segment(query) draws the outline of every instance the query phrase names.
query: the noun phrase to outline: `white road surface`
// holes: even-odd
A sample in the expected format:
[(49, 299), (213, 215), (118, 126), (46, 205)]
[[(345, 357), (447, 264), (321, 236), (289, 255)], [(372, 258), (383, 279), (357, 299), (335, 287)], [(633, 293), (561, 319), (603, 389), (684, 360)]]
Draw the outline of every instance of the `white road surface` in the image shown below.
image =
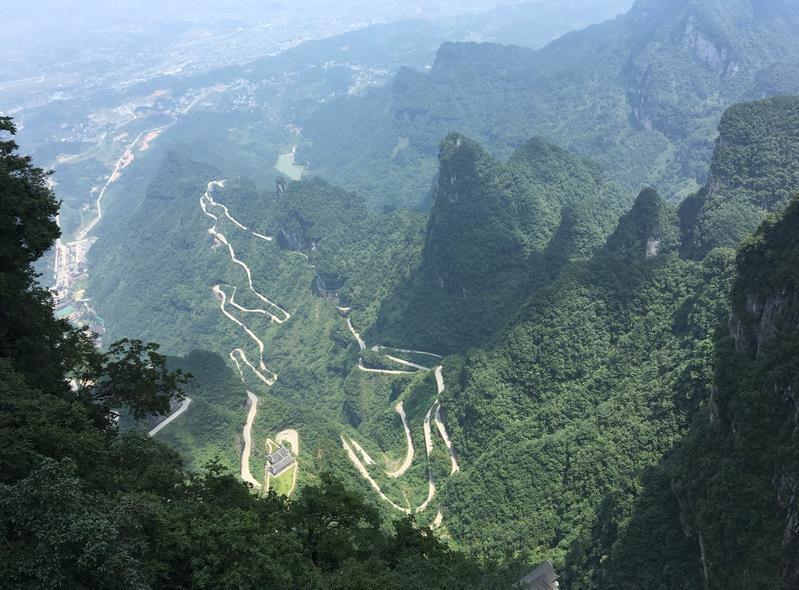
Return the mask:
[[(420, 513), (426, 510), (435, 497), (436, 487), (431, 468), (430, 457), (433, 450), (431, 418), (434, 418), (438, 432), (448, 449), (451, 461), (451, 475), (459, 471), (455, 450), (446, 430), (441, 413), (440, 401), (436, 398), (426, 415), (423, 423), (428, 479), (428, 497), (413, 512)], [(401, 507), (386, 496), (376, 481), (372, 478), (362, 460), (368, 465), (375, 464), (368, 455), (352, 438), (348, 443), (342, 434), (341, 439), (344, 448), (356, 468), (383, 500), (399, 511), (409, 513), (411, 509)], [(401, 400), (395, 407), (401, 418), (406, 437), (407, 450), (405, 459), (397, 470), (385, 472), (389, 477), (397, 478), (403, 475), (412, 465), (414, 452), (412, 438)], [(371, 349), (376, 352), (387, 351), (423, 355), (442, 360), (440, 355), (428, 352), (375, 345)], [(368, 368), (363, 365), (363, 359), (359, 358), (358, 367), (361, 371), (387, 375), (401, 375), (415, 372)], [(385, 353), (387, 359), (420, 371), (427, 371), (431, 368)], [(439, 396), (445, 389), (442, 366), (438, 365), (434, 369), (437, 393)], [(355, 338), (361, 351), (367, 350), (367, 344), (354, 327), (349, 317), (346, 317), (348, 328)], [(431, 528), (438, 528), (442, 523), (443, 515), (440, 509), (431, 523)], [(351, 309), (339, 307), (339, 311), (345, 314)], [(360, 458), (353, 447), (361, 454)]]
[(247, 391), (249, 406), (247, 417), (243, 431), (244, 447), (242, 452), (241, 461), (240, 477), (244, 481), (250, 484), (255, 488), (259, 489), (263, 486), (252, 475), (250, 468), (250, 457), (252, 449), (252, 434), (251, 436), (252, 425), (257, 412), (258, 397), (250, 391)]
[(188, 408), (192, 400), (186, 396), (178, 409), (157, 425), (151, 430), (147, 433), (152, 437), (160, 431), (185, 412)]
[(409, 426), (408, 427), (407, 417), (404, 410), (403, 401), (396, 404), (394, 409), (400, 416), (406, 439), (406, 454), (402, 464), (400, 465), (398, 469), (391, 471), (386, 471), (387, 475), (392, 478), (397, 478), (403, 475), (412, 464), (414, 455), (414, 449), (413, 442)]
[(438, 430), (449, 452), (451, 461), (451, 475), (456, 473), (459, 471), (459, 467), (454, 447), (447, 433), (441, 414), (441, 408), (440, 404), (437, 404), (435, 412), (435, 422)]

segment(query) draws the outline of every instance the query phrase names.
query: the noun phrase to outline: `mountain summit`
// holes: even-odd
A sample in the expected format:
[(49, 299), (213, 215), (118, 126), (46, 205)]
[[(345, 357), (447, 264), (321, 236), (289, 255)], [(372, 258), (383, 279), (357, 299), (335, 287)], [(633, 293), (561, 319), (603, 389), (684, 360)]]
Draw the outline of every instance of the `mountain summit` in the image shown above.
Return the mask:
[(302, 122), (308, 143), (303, 150), (318, 172), (352, 189), (366, 188), (383, 202), (416, 204), (433, 176), (437, 142), (455, 129), (481, 142), (491, 154), (507, 157), (531, 137), (540, 136), (598, 162), (615, 179), (634, 192), (650, 184), (667, 197), (690, 194), (704, 184), (722, 111), (736, 102), (799, 91), (799, 38), (799, 7), (794, 0), (753, 1), (745, 0), (639, 0), (626, 15), (564, 36), (540, 50), (488, 44), (444, 43), (429, 74), (401, 71), (394, 83), (361, 98), (333, 100)]

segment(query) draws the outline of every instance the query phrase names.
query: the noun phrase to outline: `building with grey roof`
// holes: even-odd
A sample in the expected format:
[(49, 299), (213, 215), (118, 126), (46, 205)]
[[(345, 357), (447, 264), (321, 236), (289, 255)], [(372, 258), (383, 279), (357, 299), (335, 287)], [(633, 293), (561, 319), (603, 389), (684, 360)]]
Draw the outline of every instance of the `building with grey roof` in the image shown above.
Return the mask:
[(546, 561), (531, 571), (518, 581), (518, 586), (524, 590), (559, 590), (558, 577), (551, 562)]
[(267, 456), (267, 460), (269, 464), (268, 471), (272, 476), (276, 476), (280, 474), (291, 466), (296, 462), (290, 451), (286, 448), (281, 446), (277, 451)]

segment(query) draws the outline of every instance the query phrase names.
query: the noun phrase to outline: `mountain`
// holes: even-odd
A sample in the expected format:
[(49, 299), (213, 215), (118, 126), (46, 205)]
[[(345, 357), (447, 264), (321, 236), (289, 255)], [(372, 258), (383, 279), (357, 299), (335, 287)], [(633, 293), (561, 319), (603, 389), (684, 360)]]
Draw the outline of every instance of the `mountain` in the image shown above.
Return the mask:
[[(256, 390), (262, 408), (252, 428), (260, 435), (288, 428), (302, 429), (304, 479), (324, 469), (373, 494), (343, 454), (339, 436), (357, 437), (371, 457), (401, 458), (405, 445), (393, 406), (402, 400), (417, 448), (428, 406), (438, 399), (462, 469), (449, 474), (446, 454), (431, 455), (437, 486), (435, 505), (443, 512), (446, 533), (463, 549), (492, 559), (553, 560), (575, 587), (600, 588), (605, 570), (594, 565), (625, 529), (637, 505), (651, 497), (666, 507), (645, 511), (644, 529), (659, 523), (657, 542), (671, 543), (672, 576), (640, 566), (637, 571), (672, 588), (701, 576), (701, 556), (677, 524), (684, 505), (670, 490), (671, 475), (657, 469), (688, 434), (714, 389), (714, 331), (730, 317), (727, 298), (734, 276), (734, 251), (723, 241), (704, 254), (692, 245), (712, 224), (700, 224), (707, 188), (678, 207), (651, 189), (642, 190), (626, 214), (624, 192), (605, 178), (596, 165), (539, 137), (528, 141), (503, 163), (462, 134), (450, 134), (441, 144), (430, 215), (401, 211), (376, 212), (367, 206), (368, 199), (316, 179), (294, 183), (281, 180), (264, 192), (243, 178), (230, 178), (211, 193), (245, 229), (225, 218), (209, 219), (199, 202), (217, 172), (184, 156), (169, 154), (138, 208), (117, 215), (100, 237), (94, 267), (116, 290), (90, 292), (100, 314), (135, 337), (163, 339), (169, 353), (189, 354), (188, 344), (223, 357), (248, 339), (221, 311), (211, 289), (216, 284), (239, 286), (240, 305), (252, 308), (242, 270), (231, 263), (229, 252), (207, 233), (211, 224), (227, 235), (239, 259), (251, 267), (254, 286), (292, 315), (285, 324), (246, 320), (265, 345), (264, 363), (279, 376), (274, 385)], [(725, 114), (711, 169), (731, 179), (712, 192), (717, 208), (734, 207), (760, 193), (726, 187), (766, 187), (774, 196), (769, 208), (780, 210), (790, 189), (776, 190), (788, 176), (798, 124), (792, 114), (799, 99), (780, 98), (738, 105)], [(217, 448), (236, 466), (244, 408), (244, 385), (222, 393), (198, 387), (196, 413), (171, 425), (165, 436), (196, 463)], [(445, 389), (437, 394), (431, 374), (383, 376), (362, 371), (359, 360), (376, 370), (400, 371), (404, 367), (372, 350), (360, 351), (342, 313), (369, 343), (443, 353)], [(407, 481), (392, 480), (374, 466), (371, 471), (389, 497), (421, 503), (429, 483), (423, 466), (414, 462)], [(717, 236), (746, 231), (720, 218)], [(748, 208), (745, 227), (755, 227), (765, 210)], [(638, 563), (645, 557), (633, 544), (623, 558)], [(256, 472), (266, 459), (259, 449), (251, 455)], [(736, 128), (753, 136), (733, 142)], [(408, 358), (427, 367), (428, 356)], [(251, 230), (274, 240), (253, 239)]]
[(537, 51), (520, 47), (466, 43), (444, 43), (431, 70), (427, 74), (407, 69), (399, 71), (390, 84), (363, 97), (348, 97), (331, 101), (300, 122), (306, 141), (299, 151), (313, 171), (341, 185), (375, 197), (377, 204), (418, 205), (436, 171), (434, 160), (439, 138), (457, 130), (484, 144), (493, 155), (506, 157), (533, 136), (540, 136), (594, 160), (631, 191), (650, 184), (669, 197), (690, 194), (705, 183), (718, 121), (725, 109), (738, 101), (799, 91), (796, 63), (799, 59), (799, 42), (793, 32), (799, 24), (799, 7), (794, 0), (720, 2), (716, 0), (638, 0), (626, 15), (564, 36)]
[(738, 252), (735, 277), (730, 296), (731, 314), (714, 338), (713, 376), (710, 391), (685, 437), (662, 463), (647, 472), (635, 492), (625, 491), (609, 495), (591, 532), (571, 548), (567, 582), (570, 588), (683, 588), (740, 589), (757, 587), (796, 588), (799, 578), (796, 488), (799, 475), (796, 453), (797, 323), (799, 312), (797, 288), (799, 278), (797, 230), (799, 223), (799, 199), (793, 197), (784, 213), (770, 216)]
[(591, 526), (605, 496), (618, 487), (635, 487), (639, 472), (658, 462), (685, 430), (708, 386), (706, 339), (723, 316), (732, 258), (730, 251), (715, 251), (703, 262), (679, 258), (677, 211), (652, 190), (643, 191), (602, 248), (592, 258), (571, 263), (554, 282), (538, 291), (497, 347), (468, 353), (461, 361), (461, 376), (445, 394), (445, 404), (465, 467), (459, 477), (447, 481), (442, 496), (451, 515), (447, 530), (464, 545), (496, 558), (523, 557), (530, 562), (548, 558), (560, 564), (584, 527)]
[(687, 254), (701, 257), (715, 246), (735, 247), (748, 235), (754, 231), (769, 212), (781, 211), (789, 201), (795, 187), (799, 187), (799, 142), (795, 133), (799, 126), (799, 101), (794, 97), (780, 97), (761, 101), (737, 105), (726, 111), (721, 121), (716, 151), (707, 185), (700, 193), (683, 204), (681, 214), (688, 233), (685, 246)]
[[(799, 508), (796, 498), (799, 465), (796, 460), (797, 380), (797, 320), (799, 316), (799, 239), (799, 201), (793, 198), (783, 215), (769, 217), (752, 237), (745, 241), (738, 254), (736, 280), (730, 295), (732, 309), (728, 329), (722, 332), (717, 343), (716, 372), (713, 392), (701, 421), (686, 443), (674, 476), (675, 489), (684, 509), (683, 514), (702, 550), (703, 574), (711, 587), (750, 587), (758, 583), (791, 589), (799, 584), (799, 534), (796, 525)], [(747, 522), (759, 522), (756, 532), (742, 525)]]
[[(608, 236), (594, 227), (601, 245), (569, 258), (533, 292), (515, 291), (506, 310), (512, 317), (476, 350), (466, 336), (448, 362), (453, 372), (442, 398), (464, 468), (441, 486), (448, 517), (447, 531), (463, 546), (497, 559), (521, 557), (531, 563), (549, 558), (565, 570), (569, 587), (693, 587), (702, 579), (700, 540), (681, 531), (688, 508), (704, 501), (677, 492), (675, 485), (693, 489), (697, 472), (710, 473), (705, 447), (685, 453), (684, 483), (657, 468), (693, 431), (693, 421), (718, 393), (713, 361), (725, 348), (713, 335), (731, 316), (727, 297), (735, 277), (735, 254), (728, 244), (768, 214), (764, 201), (740, 216), (716, 218), (713, 235), (704, 226), (687, 231), (684, 205), (672, 205), (651, 189), (644, 189)], [(455, 342), (453, 335), (483, 336), (486, 327), (479, 322), (489, 306), (474, 305), (432, 319), (423, 313), (437, 301), (452, 307), (460, 294), (445, 285), (481, 276), (498, 277), (485, 291), (500, 294), (514, 288), (513, 279), (533, 282), (520, 265), (503, 274), (510, 253), (524, 252), (522, 236), (545, 238), (559, 233), (539, 210), (527, 235), (518, 203), (536, 203), (535, 193), (515, 192), (498, 164), (473, 143), (455, 135), (443, 143), (440, 170), (421, 266), (429, 265), (427, 258), (440, 251), (444, 287), (437, 285), (439, 294), (409, 295), (408, 332), (423, 338), (427, 324), (437, 326)], [(799, 184), (785, 165), (796, 161), (792, 140), (799, 130), (792, 114), (799, 98), (780, 98), (737, 105), (725, 114), (711, 170), (726, 170), (740, 187), (757, 187), (771, 194), (770, 209), (782, 210)], [(743, 284), (760, 289), (773, 288), (779, 301), (789, 305), (793, 295), (767, 278), (775, 268), (792, 273), (790, 241), (788, 250), (768, 249), (746, 268), (748, 279), (737, 279), (732, 308), (791, 323), (792, 312), (775, 312), (773, 304), (740, 294)], [(627, 524), (640, 536), (655, 528), (659, 533), (651, 540), (635, 537), (606, 568), (597, 566)], [(536, 139), (524, 153), (537, 153), (543, 170), (575, 180), (574, 168), (559, 168), (542, 153), (555, 153)], [(715, 207), (732, 210), (758, 192), (717, 189)], [(689, 249), (696, 235), (728, 236), (728, 240), (699, 255)], [(732, 140), (732, 121), (741, 129), (761, 131), (749, 142)], [(627, 520), (636, 505), (659, 500), (658, 512), (642, 509), (639, 522)], [(736, 559), (719, 549), (717, 572)], [(765, 531), (754, 527), (747, 542), (766, 542)], [(611, 567), (632, 577), (604, 578)], [(602, 210), (601, 200), (589, 200), (589, 211)], [(571, 194), (558, 183), (550, 196)], [(456, 208), (455, 221), (446, 217), (445, 208)], [(791, 364), (782, 357), (786, 375), (792, 375)], [(691, 198), (703, 203), (707, 189)], [(568, 200), (551, 202), (551, 213)], [(445, 218), (455, 229), (444, 234)], [(513, 230), (493, 237), (505, 225)], [(411, 310), (422, 320), (414, 325)], [(672, 543), (662, 553), (659, 543)], [(713, 522), (727, 522), (717, 513)], [(742, 324), (741, 337), (751, 332)]]
[(497, 161), (475, 142), (457, 133), (444, 138), (439, 151), (439, 169), (420, 263), (411, 278), (383, 303), (374, 331), (380, 340), (397, 343), (411, 341), (430, 350), (458, 351), (490, 340), (491, 336), (512, 323), (520, 304), (537, 288), (543, 285), (570, 259), (589, 256), (610, 232), (623, 207), (624, 198), (616, 186), (607, 182), (596, 165), (537, 137), (527, 142), (504, 163)]

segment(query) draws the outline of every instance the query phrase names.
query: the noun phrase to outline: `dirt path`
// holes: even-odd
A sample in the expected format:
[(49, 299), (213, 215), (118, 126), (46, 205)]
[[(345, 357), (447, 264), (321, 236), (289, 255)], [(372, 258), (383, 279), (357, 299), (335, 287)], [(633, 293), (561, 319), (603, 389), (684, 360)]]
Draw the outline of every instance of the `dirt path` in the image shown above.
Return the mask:
[(151, 437), (155, 435), (187, 410), (192, 400), (186, 396), (178, 409), (157, 425), (148, 433)]
[(244, 446), (242, 453), (241, 460), (240, 478), (244, 481), (250, 484), (255, 488), (259, 489), (263, 486), (252, 475), (250, 469), (250, 456), (252, 448), (252, 437), (251, 435), (252, 425), (257, 412), (258, 397), (248, 390), (247, 393), (249, 408), (243, 432)]
[(411, 465), (413, 461), (414, 453), (414, 448), (410, 430), (402, 401), (396, 404), (394, 409), (400, 416), (406, 439), (406, 454), (403, 462), (398, 469), (391, 471), (386, 471), (387, 475), (392, 478), (397, 478), (404, 474)]

